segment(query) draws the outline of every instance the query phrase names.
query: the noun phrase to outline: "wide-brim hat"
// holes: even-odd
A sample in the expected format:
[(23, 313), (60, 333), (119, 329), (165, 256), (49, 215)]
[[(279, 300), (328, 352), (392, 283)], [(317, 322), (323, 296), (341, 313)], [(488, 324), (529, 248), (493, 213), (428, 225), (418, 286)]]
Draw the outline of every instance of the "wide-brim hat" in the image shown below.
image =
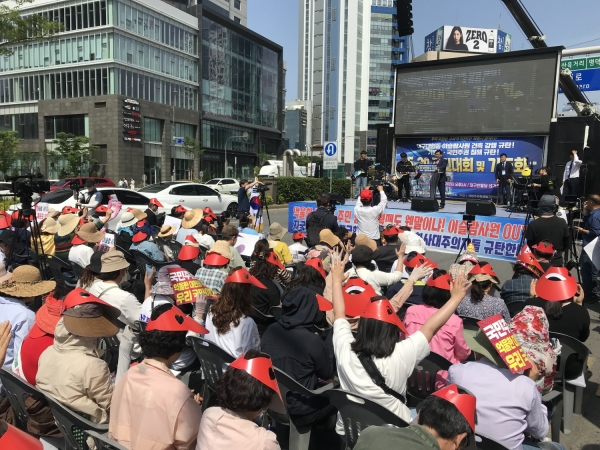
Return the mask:
[(50, 207), (48, 209), (48, 218), (55, 218), (61, 214), (61, 211), (55, 210), (54, 208)]
[(143, 211), (140, 209), (136, 208), (132, 208), (131, 211), (130, 211), (137, 220), (138, 221), (142, 220), (147, 218), (147, 214)]
[(126, 259), (123, 252), (120, 251), (113, 248), (107, 252), (102, 254), (101, 259), (101, 266), (100, 273), (109, 273), (128, 268), (130, 264)]
[(79, 216), (76, 214), (62, 214), (58, 220), (59, 225), (60, 223), (60, 228), (57, 232), (58, 236), (64, 236), (68, 235), (73, 232), (79, 223)]
[(38, 268), (30, 265), (22, 265), (13, 270), (12, 279), (0, 283), (0, 292), (4, 293), (10, 296), (22, 298), (29, 297), (34, 297), (49, 293), (55, 289), (56, 285), (56, 281), (48, 281), (42, 280), (41, 274)]
[(359, 246), (360, 245), (369, 247), (373, 252), (377, 249), (377, 244), (374, 240), (363, 234), (361, 234), (356, 236), (355, 241), (355, 246)]
[(121, 325), (117, 319), (121, 314), (120, 310), (86, 291), (80, 288), (76, 288), (67, 295), (64, 301), (66, 310), (63, 313), (63, 322), (67, 331), (75, 335), (85, 337), (105, 337), (112, 336), (117, 334)]
[(49, 294), (46, 298), (45, 302), (38, 310), (36, 314), (35, 322), (40, 330), (47, 334), (53, 335), (57, 324), (61, 317), (65, 309), (64, 301), (56, 299)]
[(45, 233), (51, 234), (55, 234), (59, 231), (61, 227), (60, 223), (59, 223), (52, 218), (53, 217), (48, 216), (43, 222), (41, 227), (40, 228), (40, 232)]
[(76, 234), (78, 236), (85, 241), (89, 243), (96, 243), (100, 242), (104, 238), (104, 234), (99, 231), (94, 223), (90, 222), (85, 224), (80, 227)]
[(547, 301), (561, 301), (570, 300), (576, 293), (578, 288), (576, 279), (572, 276), (567, 268), (563, 267), (550, 267), (538, 280), (535, 287), (536, 295)]
[(12, 277), (12, 273), (8, 272), (6, 269), (4, 264), (2, 263), (0, 263), (0, 283), (10, 280)]
[(281, 240), (283, 237), (287, 232), (282, 226), (282, 225), (277, 222), (272, 222), (269, 228), (269, 231), (268, 240)]
[(340, 243), (340, 239), (329, 229), (324, 229), (320, 231), (319, 236), (319, 242), (323, 242), (329, 246), (330, 247), (334, 247)]
[(133, 225), (138, 221), (134, 215), (130, 212), (126, 212), (122, 214), (121, 219), (121, 225), (124, 229)]
[(215, 252), (216, 253), (208, 253), (204, 259), (202, 263), (206, 266), (223, 266), (229, 264), (230, 260), (230, 259), (225, 257), (220, 254)]
[(484, 356), (500, 368), (508, 368), (490, 341), (482, 330), (463, 329), (462, 332), (465, 340), (469, 348), (473, 351), (483, 356)]
[(229, 245), (226, 241), (220, 240), (218, 241), (217, 241), (207, 253), (208, 256), (208, 254), (217, 253), (222, 256), (230, 260), (230, 261), (233, 259), (231, 254), (231, 250)]
[(187, 229), (191, 229), (195, 227), (202, 220), (203, 216), (203, 212), (200, 208), (196, 208), (191, 210), (186, 211), (182, 219), (182, 223), (181, 224), (182, 228)]
[(174, 234), (175, 230), (174, 226), (167, 225), (163, 225), (160, 230), (157, 236), (161, 238), (166, 238), (170, 237)]

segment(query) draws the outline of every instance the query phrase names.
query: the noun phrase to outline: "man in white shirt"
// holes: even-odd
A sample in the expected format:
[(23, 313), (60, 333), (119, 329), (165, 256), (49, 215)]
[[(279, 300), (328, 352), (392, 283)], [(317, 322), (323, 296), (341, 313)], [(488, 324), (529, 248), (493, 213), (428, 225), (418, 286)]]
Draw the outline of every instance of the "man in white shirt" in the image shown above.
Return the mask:
[(565, 170), (563, 176), (562, 192), (563, 198), (568, 195), (577, 195), (578, 191), (579, 179), (579, 175), (582, 162), (578, 157), (577, 150), (572, 150), (569, 157), (570, 161), (566, 163)]
[(306, 253), (308, 252), (308, 248), (301, 243), (306, 238), (306, 234), (296, 230), (292, 237), (294, 244), (289, 246), (290, 253), (292, 254), (293, 261), (294, 263), (299, 262), (304, 262), (306, 259)]
[(379, 218), (387, 205), (387, 198), (382, 185), (377, 186), (380, 196), (380, 203), (376, 206), (370, 206), (373, 199), (373, 191), (369, 189), (365, 189), (360, 193), (360, 197), (355, 206), (354, 213), (355, 218), (357, 221), (357, 235), (363, 234), (376, 241), (377, 245), (381, 245), (379, 226)]

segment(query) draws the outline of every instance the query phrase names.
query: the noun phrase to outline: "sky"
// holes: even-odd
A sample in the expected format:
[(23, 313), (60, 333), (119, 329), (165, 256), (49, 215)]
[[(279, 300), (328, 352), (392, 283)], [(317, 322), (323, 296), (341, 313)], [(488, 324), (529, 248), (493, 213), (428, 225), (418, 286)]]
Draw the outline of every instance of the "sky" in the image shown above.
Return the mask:
[[(530, 44), (501, 0), (413, 0), (413, 19), (415, 32), (413, 36), (414, 55), (423, 54), (425, 36), (443, 25), (457, 25), (481, 28), (499, 28), (512, 35), (512, 51), (531, 48)], [(546, 41), (549, 46), (562, 45), (568, 48), (594, 46), (600, 46), (600, 28), (597, 21), (600, 14), (600, 0), (521, 0), (547, 38)], [(283, 46), (287, 68), (286, 83), (287, 92), (286, 100), (291, 101), (297, 98), (298, 36), (298, 0), (248, 0), (248, 27), (254, 31)], [(600, 102), (600, 92), (587, 93), (592, 101)], [(559, 99), (559, 109), (566, 101), (562, 95)]]

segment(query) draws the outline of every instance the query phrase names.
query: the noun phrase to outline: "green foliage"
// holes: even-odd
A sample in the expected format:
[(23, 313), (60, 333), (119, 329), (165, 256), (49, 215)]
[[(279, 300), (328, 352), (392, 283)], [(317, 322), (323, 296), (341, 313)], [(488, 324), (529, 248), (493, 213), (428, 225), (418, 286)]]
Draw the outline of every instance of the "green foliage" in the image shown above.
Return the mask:
[(46, 39), (63, 30), (62, 23), (51, 21), (39, 14), (21, 14), (21, 8), (24, 4), (33, 3), (34, 0), (14, 0), (15, 6), (12, 8), (4, 4), (0, 4), (0, 40), (2, 41), (0, 45), (0, 55), (11, 55), (15, 52), (10, 47), (16, 44), (25, 43), (42, 39)]
[(272, 196), (266, 195), (265, 197), (266, 201), (266, 205), (269, 206), (273, 204), (273, 200)]
[(189, 136), (185, 136), (183, 146), (182, 144), (182, 149), (186, 155), (193, 157), (194, 165), (195, 168), (195, 160), (199, 158), (200, 164), (200, 170), (202, 170), (202, 158), (204, 153), (204, 149), (202, 149), (199, 142), (195, 139)]
[[(325, 192), (330, 192), (329, 185), (330, 182), (328, 178), (292, 177), (278, 177), (277, 182), (278, 200), (283, 199), (282, 203), (288, 203), (294, 201), (315, 201), (318, 195)], [(342, 194), (346, 198), (350, 198), (351, 190), (351, 180), (343, 178), (332, 180), (332, 192)]]
[(39, 163), (40, 155), (38, 152), (19, 152), (18, 157), (20, 161), (21, 165), (21, 174), (28, 174), (33, 173), (36, 167), (39, 167)]
[(259, 168), (260, 166), (261, 168), (265, 161), (270, 160), (276, 159), (275, 155), (274, 155), (268, 153), (260, 152), (262, 153), (258, 153), (257, 155), (259, 162)]
[(52, 157), (56, 157), (63, 158), (66, 162), (66, 167), (61, 170), (60, 177), (68, 177), (81, 176), (82, 169), (89, 166), (90, 163), (95, 162), (91, 157), (91, 153), (99, 148), (89, 144), (90, 140), (87, 136), (76, 136), (72, 134), (64, 133), (57, 133), (57, 139), (53, 140), (55, 147), (45, 152)]
[(278, 194), (277, 198), (277, 202), (278, 204), (282, 204), (286, 203), (285, 198), (283, 195), (279, 194)]
[(14, 163), (18, 147), (22, 139), (19, 139), (17, 131), (0, 131), (0, 171), (5, 175), (7, 175)]
[(294, 158), (295, 162), (300, 166), (305, 167), (311, 162), (322, 162), (322, 157), (318, 156), (300, 156)]

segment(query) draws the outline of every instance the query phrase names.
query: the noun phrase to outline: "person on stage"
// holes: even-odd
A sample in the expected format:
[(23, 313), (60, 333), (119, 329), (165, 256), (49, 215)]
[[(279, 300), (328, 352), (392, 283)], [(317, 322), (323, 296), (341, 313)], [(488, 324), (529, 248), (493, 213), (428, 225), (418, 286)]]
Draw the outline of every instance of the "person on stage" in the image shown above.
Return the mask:
[(441, 150), (437, 150), (435, 153), (435, 157), (433, 161), (433, 164), (437, 165), (437, 171), (433, 175), (431, 179), (430, 189), (431, 197), (435, 199), (436, 195), (436, 190), (439, 190), (441, 199), (440, 204), (440, 209), (444, 209), (445, 205), (445, 187), (447, 178), (446, 173), (448, 163), (447, 159), (443, 157), (443, 154)]
[(534, 183), (533, 186), (539, 189), (538, 194), (538, 198), (540, 198), (544, 195), (554, 195), (558, 196), (558, 193), (556, 191), (556, 186), (555, 179), (550, 176), (549, 169), (546, 167), (539, 168), (540, 184)]
[(563, 176), (562, 192), (563, 198), (569, 195), (578, 195), (579, 179), (580, 170), (582, 162), (578, 157), (577, 150), (572, 150), (570, 156), (569, 154), (570, 161), (566, 164)]
[(397, 179), (398, 195), (398, 200), (403, 199), (403, 188), (407, 196), (405, 198), (409, 201), (411, 200), (410, 187), (410, 173), (411, 173), (408, 169), (413, 167), (413, 163), (407, 160), (407, 154), (403, 152), (400, 156), (402, 157), (398, 162), (396, 166)]
[(360, 154), (360, 158), (354, 164), (354, 168), (356, 180), (355, 183), (355, 196), (357, 199), (361, 191), (367, 188), (367, 176), (369, 168), (373, 165), (373, 162), (367, 159), (367, 152), (363, 149)]
[(498, 185), (498, 194), (499, 204), (510, 205), (510, 185), (513, 181), (514, 170), (511, 162), (507, 161), (507, 155), (503, 152), (500, 156), (500, 162), (496, 166), (495, 171), (495, 175)]

